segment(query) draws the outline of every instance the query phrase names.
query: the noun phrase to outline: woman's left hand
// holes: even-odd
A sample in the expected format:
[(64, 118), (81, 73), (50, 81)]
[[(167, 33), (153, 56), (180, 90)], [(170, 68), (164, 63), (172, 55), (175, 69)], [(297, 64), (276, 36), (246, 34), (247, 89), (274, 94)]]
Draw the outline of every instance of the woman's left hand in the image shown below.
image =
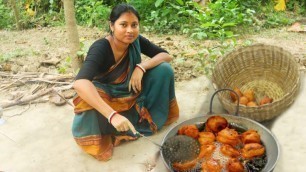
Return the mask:
[(136, 93), (140, 92), (142, 88), (142, 80), (144, 73), (140, 68), (136, 67), (133, 72), (129, 83), (129, 91), (131, 91), (131, 89)]

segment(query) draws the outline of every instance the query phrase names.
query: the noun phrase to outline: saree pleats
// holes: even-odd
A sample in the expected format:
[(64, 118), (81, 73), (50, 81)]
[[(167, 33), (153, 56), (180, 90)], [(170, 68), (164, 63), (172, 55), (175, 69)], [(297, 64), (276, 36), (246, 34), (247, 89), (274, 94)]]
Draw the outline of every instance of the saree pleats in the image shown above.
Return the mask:
[[(138, 99), (138, 104), (146, 108), (150, 114), (153, 120), (156, 125), (158, 130), (164, 126), (167, 120), (168, 124), (177, 120), (179, 116), (179, 111), (177, 103), (175, 98), (174, 87), (174, 76), (173, 71), (169, 63), (163, 63), (150, 70), (148, 70), (143, 79), (143, 90), (141, 94)], [(147, 126), (143, 123), (137, 125), (138, 131), (145, 134), (145, 135), (149, 135), (153, 134), (148, 125)]]

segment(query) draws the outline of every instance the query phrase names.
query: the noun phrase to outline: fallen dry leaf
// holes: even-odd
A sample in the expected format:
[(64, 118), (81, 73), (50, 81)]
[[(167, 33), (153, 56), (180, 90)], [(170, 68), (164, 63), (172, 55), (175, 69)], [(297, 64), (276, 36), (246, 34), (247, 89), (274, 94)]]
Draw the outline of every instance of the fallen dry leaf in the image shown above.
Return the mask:
[(287, 31), (298, 32), (306, 32), (306, 25), (302, 25), (301, 23), (297, 22), (295, 22), (292, 26), (287, 29)]

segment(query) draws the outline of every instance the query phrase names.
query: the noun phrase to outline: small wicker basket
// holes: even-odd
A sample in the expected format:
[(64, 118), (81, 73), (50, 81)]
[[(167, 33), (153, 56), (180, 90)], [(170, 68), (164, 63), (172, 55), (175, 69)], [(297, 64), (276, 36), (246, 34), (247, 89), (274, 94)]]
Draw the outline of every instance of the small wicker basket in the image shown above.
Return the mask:
[[(292, 54), (282, 48), (275, 46), (260, 44), (256, 44), (251, 46), (239, 48), (227, 54), (219, 59), (214, 68), (212, 76), (212, 81), (215, 89), (229, 88), (230, 89), (237, 87), (243, 92), (246, 90), (254, 90), (257, 103), (265, 95), (272, 97), (274, 102), (267, 104), (256, 107), (250, 107), (242, 105), (239, 106), (239, 115), (241, 116), (250, 118), (259, 122), (267, 121), (279, 115), (292, 104), (297, 94), (300, 84), (300, 76), (298, 63), (297, 63)], [(237, 105), (232, 101), (228, 92), (222, 92), (218, 93), (219, 100), (225, 109), (232, 115), (235, 111)]]

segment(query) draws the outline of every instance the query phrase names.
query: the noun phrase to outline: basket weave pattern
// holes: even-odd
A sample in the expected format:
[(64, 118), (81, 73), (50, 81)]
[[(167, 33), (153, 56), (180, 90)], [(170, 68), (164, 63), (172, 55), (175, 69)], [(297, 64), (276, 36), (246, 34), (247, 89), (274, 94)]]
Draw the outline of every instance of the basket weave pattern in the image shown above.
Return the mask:
[[(214, 68), (212, 76), (213, 85), (215, 89), (228, 88), (232, 89), (238, 87), (243, 92), (246, 90), (253, 90), (255, 93), (255, 97), (258, 103), (263, 96), (266, 95), (274, 99), (272, 103), (256, 107), (249, 107), (242, 105), (239, 106), (239, 115), (242, 116), (247, 117), (260, 122), (269, 120), (279, 115), (287, 108), (291, 105), (295, 98), (299, 88), (300, 84), (299, 67), (292, 54), (282, 48), (275, 46), (260, 44), (256, 44), (251, 46), (239, 48), (231, 52), (219, 59)], [(225, 109), (232, 115), (236, 109), (236, 104), (233, 103), (229, 95), (229, 92), (222, 92), (218, 93), (219, 100)]]

